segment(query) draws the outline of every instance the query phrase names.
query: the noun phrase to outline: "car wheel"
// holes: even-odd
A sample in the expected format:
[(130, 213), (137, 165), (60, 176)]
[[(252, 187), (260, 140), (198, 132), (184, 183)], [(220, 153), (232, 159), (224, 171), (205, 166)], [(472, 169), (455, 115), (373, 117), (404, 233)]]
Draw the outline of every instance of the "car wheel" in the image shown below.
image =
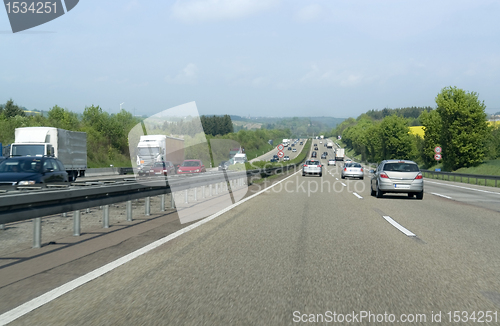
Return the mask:
[(305, 173), (303, 171), (302, 176), (305, 176)]
[(361, 177), (360, 180), (363, 180), (364, 178), (365, 177)]
[(345, 179), (345, 176), (341, 175), (341, 179)]
[(374, 190), (373, 190), (372, 186), (370, 186), (371, 194), (371, 196), (375, 196), (376, 195), (376, 191)]
[(322, 173), (321, 174), (320, 172), (319, 177), (322, 177)]
[(422, 189), (422, 191), (416, 194), (417, 199), (421, 200), (422, 198), (423, 200), (423, 193), (424, 195), (423, 191)]
[(382, 198), (383, 196), (383, 192), (380, 190), (378, 185), (377, 184), (376, 193), (376, 197), (378, 198)]

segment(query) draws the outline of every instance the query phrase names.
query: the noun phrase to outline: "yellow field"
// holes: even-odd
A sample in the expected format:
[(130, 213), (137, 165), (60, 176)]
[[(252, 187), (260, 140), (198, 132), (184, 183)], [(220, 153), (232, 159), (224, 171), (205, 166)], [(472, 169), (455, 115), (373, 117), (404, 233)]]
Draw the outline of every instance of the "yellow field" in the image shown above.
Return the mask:
[(411, 126), (413, 127), (409, 127), (410, 131), (409, 133), (416, 135), (418, 135), (423, 138), (425, 133), (424, 132), (423, 126)]
[[(409, 127), (410, 131), (409, 133), (420, 136), (423, 138), (425, 133), (424, 131), (424, 127), (422, 126), (411, 126), (413, 127)], [(500, 121), (495, 121), (495, 123), (491, 122), (493, 121), (488, 121), (488, 124), (491, 126), (499, 127), (500, 125)]]

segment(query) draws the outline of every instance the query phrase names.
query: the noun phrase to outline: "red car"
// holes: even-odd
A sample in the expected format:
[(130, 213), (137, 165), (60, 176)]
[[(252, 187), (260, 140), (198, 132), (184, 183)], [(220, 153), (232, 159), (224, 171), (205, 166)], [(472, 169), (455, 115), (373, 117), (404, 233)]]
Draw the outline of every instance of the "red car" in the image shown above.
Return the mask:
[(167, 161), (165, 162), (155, 162), (153, 166), (150, 167), (149, 171), (149, 175), (170, 175), (175, 174), (175, 168), (174, 166), (171, 162)]
[(205, 166), (203, 164), (201, 160), (184, 160), (182, 164), (179, 167), (177, 171), (178, 174), (184, 174), (199, 173), (206, 172)]

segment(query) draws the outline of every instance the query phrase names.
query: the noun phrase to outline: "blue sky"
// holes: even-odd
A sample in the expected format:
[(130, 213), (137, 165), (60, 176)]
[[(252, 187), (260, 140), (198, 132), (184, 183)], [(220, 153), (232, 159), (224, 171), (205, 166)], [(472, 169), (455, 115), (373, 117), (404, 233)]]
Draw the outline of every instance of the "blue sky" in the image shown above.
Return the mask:
[(129, 0), (115, 1), (82, 0), (74, 9), (57, 19), (24, 32), (12, 34), (6, 12), (0, 9), (0, 104), (11, 98), (18, 104), (31, 109), (47, 110), (56, 104), (75, 112), (83, 112), (85, 106), (98, 105), (110, 113), (119, 113), (120, 103), (130, 112), (150, 115), (194, 100), (201, 114), (232, 114), (249, 116), (310, 116), (355, 117), (368, 110), (412, 106), (435, 106), (435, 97), (443, 87), (454, 86), (478, 93), (480, 100), (484, 100), (489, 114), (500, 110), (500, 1), (363, 1), (205, 0), (162, 1)]

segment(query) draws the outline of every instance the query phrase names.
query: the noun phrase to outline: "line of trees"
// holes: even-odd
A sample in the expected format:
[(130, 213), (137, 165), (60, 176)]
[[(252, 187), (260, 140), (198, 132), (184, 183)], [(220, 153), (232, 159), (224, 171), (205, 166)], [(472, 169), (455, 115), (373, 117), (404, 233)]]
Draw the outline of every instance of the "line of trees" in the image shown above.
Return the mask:
[[(385, 159), (409, 159), (417, 161), (427, 167), (437, 164), (434, 158), (434, 148), (438, 146), (442, 147), (443, 170), (451, 171), (464, 167), (476, 166), (486, 159), (494, 159), (500, 156), (500, 129), (488, 126), (484, 103), (478, 99), (477, 93), (465, 91), (456, 87), (444, 87), (436, 98), (437, 108), (410, 108), (398, 109), (391, 111), (387, 109), (382, 110), (380, 114), (373, 110), (361, 115), (357, 119), (349, 118), (331, 132), (335, 135), (341, 135), (347, 147), (353, 149), (357, 154), (361, 154), (363, 160), (378, 162)], [(425, 130), (424, 138), (409, 133), (409, 125), (413, 119), (419, 121)], [(379, 116), (383, 116), (382, 120), (376, 120)], [(414, 115), (419, 112), (419, 116), (415, 119)]]

